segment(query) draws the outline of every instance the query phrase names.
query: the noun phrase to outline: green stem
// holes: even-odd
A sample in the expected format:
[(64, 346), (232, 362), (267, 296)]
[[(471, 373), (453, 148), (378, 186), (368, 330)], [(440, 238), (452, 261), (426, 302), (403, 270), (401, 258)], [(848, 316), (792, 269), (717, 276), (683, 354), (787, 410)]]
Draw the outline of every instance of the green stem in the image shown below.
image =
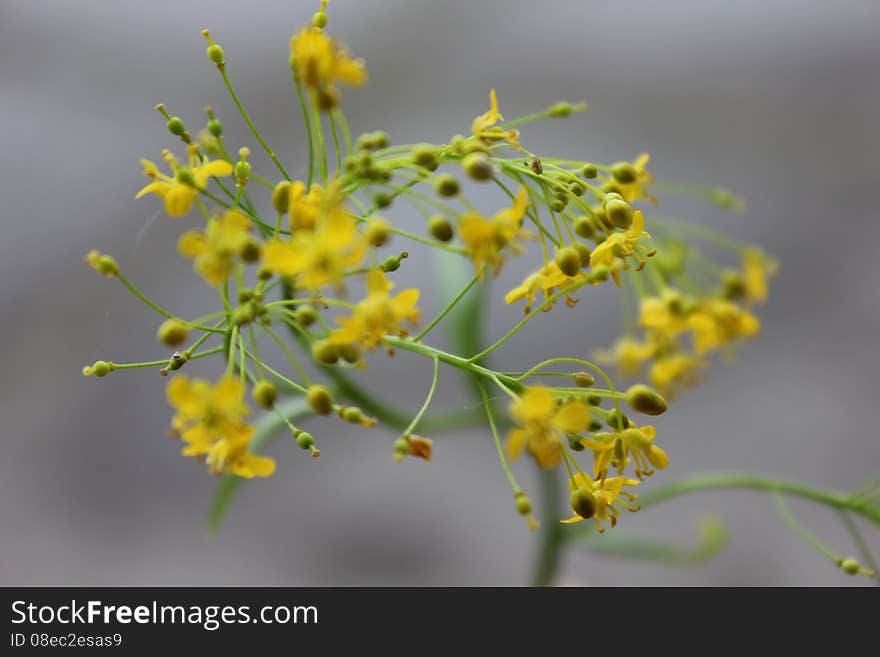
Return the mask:
[(233, 101), (251, 132), (275, 164), (286, 180), (291, 180), (289, 175), (272, 150), (265, 141), (254, 125), (239, 99), (230, 81), (226, 71), (225, 66), (217, 66), (220, 72), (226, 87)]
[(534, 566), (532, 581), (532, 586), (543, 587), (552, 585), (557, 575), (564, 535), (562, 526), (559, 522), (560, 493), (561, 485), (557, 468), (551, 469), (541, 469), (539, 473), (540, 485), (539, 497), (541, 505), (541, 519), (540, 540)]

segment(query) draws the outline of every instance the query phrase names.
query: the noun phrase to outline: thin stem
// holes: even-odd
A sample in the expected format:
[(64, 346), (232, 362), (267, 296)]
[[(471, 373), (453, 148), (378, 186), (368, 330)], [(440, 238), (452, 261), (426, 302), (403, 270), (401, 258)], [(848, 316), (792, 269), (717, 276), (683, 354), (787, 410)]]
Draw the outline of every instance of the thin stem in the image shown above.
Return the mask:
[(482, 271), (476, 273), (470, 281), (447, 305), (433, 321), (429, 324), (417, 335), (412, 340), (419, 341), (433, 329), (455, 306), (467, 293), (481, 277)]
[(290, 181), (291, 179), (287, 172), (275, 154), (265, 141), (254, 125), (248, 114), (245, 110), (234, 89), (228, 76), (224, 66), (217, 66), (220, 73), (233, 101), (251, 132), (275, 164), (286, 180)]
[(162, 315), (169, 319), (178, 321), (190, 328), (208, 332), (224, 334), (225, 330), (190, 323), (174, 315), (163, 309), (151, 301), (132, 284), (125, 276), (120, 273), (116, 273), (115, 277), (136, 297), (157, 313)]
[(298, 101), (300, 105), (306, 127), (309, 147), (309, 162), (307, 188), (311, 188), (313, 180), (315, 167), (314, 156), (315, 148), (310, 115), (301, 84), (299, 80), (294, 76), (295, 87), (296, 87)]
[(433, 378), (428, 394), (422, 406), (416, 415), (402, 433), (403, 436), (409, 436), (415, 429), (420, 420), (427, 410), (432, 400), (438, 383), (439, 363), (439, 359), (435, 357), (434, 359)]

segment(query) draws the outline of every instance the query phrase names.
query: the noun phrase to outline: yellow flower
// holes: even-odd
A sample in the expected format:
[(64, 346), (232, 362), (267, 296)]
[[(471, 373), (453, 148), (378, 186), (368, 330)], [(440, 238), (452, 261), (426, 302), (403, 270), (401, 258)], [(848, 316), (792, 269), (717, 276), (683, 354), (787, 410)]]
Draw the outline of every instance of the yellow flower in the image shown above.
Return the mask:
[(352, 57), (350, 53), (331, 38), (321, 29), (314, 27), (306, 27), (291, 38), (291, 65), (298, 79), (307, 87), (317, 90), (331, 90), (336, 82), (352, 85), (363, 85), (367, 79), (367, 72), (363, 61)]
[(475, 118), (472, 124), (472, 134), (477, 138), (486, 141), (507, 141), (510, 145), (518, 148), (520, 145), (518, 141), (519, 134), (519, 130), (509, 130), (505, 131), (493, 126), (499, 121), (503, 121), (503, 117), (499, 112), (497, 97), (495, 90), (493, 88), (490, 92), (490, 109), (485, 113)]
[[(543, 267), (525, 278), (522, 284), (510, 290), (505, 297), (505, 303), (511, 304), (525, 298), (526, 302), (524, 310), (525, 314), (529, 313), (539, 290), (543, 292), (545, 299), (549, 299), (554, 293), (557, 288), (563, 288), (584, 279), (583, 275), (579, 273), (573, 277), (568, 276), (561, 271), (555, 262), (550, 262)], [(565, 299), (567, 305), (572, 308), (578, 301), (567, 294)], [(542, 310), (549, 311), (552, 306), (547, 304)]]
[(666, 468), (670, 460), (663, 449), (653, 443), (656, 436), (656, 431), (653, 426), (636, 427), (632, 426), (618, 432), (607, 432), (595, 434), (593, 438), (582, 439), (580, 443), (593, 451), (595, 461), (594, 468), (594, 475), (599, 478), (605, 478), (609, 466), (614, 466), (621, 475), (630, 461), (634, 462), (636, 475), (639, 480), (654, 473), (651, 464), (658, 469)]
[(333, 212), (325, 217), (321, 217), (313, 231), (303, 230), (295, 231), (289, 241), (274, 239), (268, 242), (263, 249), (263, 263), (268, 270), (283, 276), (296, 277), (297, 287), (318, 291), (324, 285), (341, 282), (345, 271), (358, 265), (363, 258), (367, 243), (358, 233), (355, 219), (345, 212)]
[(613, 184), (619, 189), (621, 194), (627, 202), (631, 203), (640, 198), (645, 198), (650, 200), (651, 202), (656, 203), (657, 199), (649, 194), (649, 190), (650, 186), (653, 182), (653, 176), (644, 168), (650, 159), (649, 153), (642, 153), (632, 163), (636, 173), (636, 178), (631, 182), (624, 183), (617, 180), (613, 180)]
[(767, 277), (774, 275), (778, 267), (777, 262), (756, 249), (748, 249), (743, 252), (743, 274), (746, 300), (751, 303), (766, 301), (768, 294)]
[(393, 285), (381, 270), (372, 270), (366, 274), (367, 297), (356, 305), (352, 316), (335, 319), (342, 327), (330, 333), (329, 340), (334, 344), (341, 345), (358, 343), (368, 349), (372, 349), (380, 345), (385, 335), (390, 333), (404, 336), (408, 333), (401, 325), (404, 321), (415, 322), (421, 313), (416, 306), (420, 290), (413, 288), (407, 289), (392, 297), (389, 292)]
[(579, 491), (581, 496), (586, 497), (587, 504), (579, 504), (579, 509), (574, 509), (575, 515), (571, 518), (560, 521), (566, 524), (576, 523), (588, 518), (580, 514), (585, 512), (588, 517), (592, 517), (599, 533), (603, 533), (606, 529), (602, 526), (601, 521), (610, 521), (612, 527), (616, 527), (619, 512), (621, 508), (634, 512), (638, 511), (638, 506), (633, 506), (636, 496), (623, 490), (623, 486), (633, 486), (638, 485), (639, 481), (617, 477), (595, 480), (584, 474), (578, 473), (569, 482), (570, 491)]
[(560, 435), (576, 434), (586, 429), (589, 423), (590, 414), (588, 405), (578, 401), (570, 401), (558, 406), (551, 390), (542, 386), (527, 388), (518, 401), (511, 404), (510, 411), (512, 416), (520, 426), (511, 430), (507, 438), (507, 453), (512, 460), (518, 458), (525, 447), (542, 467), (549, 468), (556, 466), (561, 458)]
[(195, 146), (188, 147), (188, 165), (183, 167), (169, 151), (163, 151), (163, 157), (172, 169), (172, 176), (161, 173), (155, 164), (147, 160), (141, 160), (145, 175), (153, 180), (136, 194), (137, 199), (151, 192), (163, 199), (166, 212), (170, 217), (180, 217), (188, 214), (199, 191), (206, 187), (208, 179), (213, 176), (229, 176), (233, 170), (232, 164), (223, 160), (209, 160), (205, 158), (200, 161)]
[(682, 303), (680, 294), (668, 291), (660, 297), (648, 297), (641, 300), (639, 325), (647, 330), (655, 339), (661, 337), (674, 337), (688, 329), (688, 319), (682, 308)]
[(689, 316), (688, 321), (693, 334), (694, 350), (697, 355), (703, 355), (719, 347), (724, 346), (738, 339), (745, 339), (755, 336), (760, 330), (760, 322), (756, 316), (732, 302), (724, 300), (714, 299), (703, 303)]
[(507, 247), (516, 252), (522, 252), (523, 248), (518, 240), (529, 238), (531, 234), (521, 228), (523, 216), (528, 205), (528, 196), (525, 188), (520, 188), (512, 206), (499, 211), (490, 220), (475, 212), (468, 212), (460, 218), (460, 234), (478, 271), (482, 271), (484, 266), (491, 265), (496, 274), (501, 270), (504, 260), (502, 251)]
[(656, 350), (655, 345), (645, 342), (641, 342), (629, 336), (624, 336), (616, 341), (611, 349), (596, 352), (596, 359), (601, 363), (616, 365), (619, 376), (623, 378), (633, 376), (639, 373), (644, 362), (652, 357)]
[[(592, 251), (590, 259), (590, 266), (593, 270), (601, 266), (605, 266), (609, 268), (616, 284), (620, 286), (619, 268), (629, 269), (629, 265), (626, 258), (633, 255), (639, 262), (638, 270), (644, 266), (644, 261), (641, 255), (636, 251), (636, 247), (646, 248), (639, 243), (639, 239), (650, 239), (650, 234), (644, 231), (644, 218), (641, 211), (637, 210), (633, 214), (633, 223), (626, 231), (612, 233)], [(650, 252), (643, 254), (650, 256)]]
[(240, 380), (229, 377), (222, 378), (214, 385), (203, 379), (190, 379), (184, 375), (177, 375), (169, 384), (166, 390), (168, 402), (176, 410), (171, 429), (187, 443), (182, 452), (186, 456), (205, 457), (209, 470), (215, 474), (228, 473), (243, 477), (269, 476), (275, 471), (274, 459), (250, 453), (247, 449), (255, 429), (243, 420), (250, 412), (244, 401), (244, 387)]
[(248, 241), (251, 222), (245, 215), (236, 210), (228, 210), (221, 216), (209, 220), (204, 231), (198, 230), (187, 231), (180, 236), (177, 247), (179, 252), (186, 257), (194, 259), (194, 268), (209, 285), (218, 286), (224, 283), (235, 266), (235, 257)]
[(701, 370), (709, 364), (705, 360), (688, 354), (679, 353), (661, 356), (651, 366), (650, 377), (652, 385), (665, 395), (671, 398), (675, 396), (680, 387), (691, 387), (697, 384), (701, 377)]

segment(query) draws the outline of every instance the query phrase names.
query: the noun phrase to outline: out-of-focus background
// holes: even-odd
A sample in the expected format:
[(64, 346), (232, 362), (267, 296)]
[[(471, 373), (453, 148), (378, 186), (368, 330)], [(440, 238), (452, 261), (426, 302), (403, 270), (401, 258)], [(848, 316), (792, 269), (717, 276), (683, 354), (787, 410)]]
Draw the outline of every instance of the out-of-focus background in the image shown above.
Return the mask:
[[(0, 4), (0, 223), (0, 337), (4, 375), (0, 381), (0, 584), (456, 585), (525, 583), (535, 541), (517, 514), (486, 429), (437, 439), (433, 462), (392, 463), (393, 435), (325, 423), (313, 425), (324, 453), (316, 462), (282, 437), (269, 450), (280, 466), (275, 478), (246, 485), (218, 537), (202, 531), (216, 482), (163, 435), (169, 418), (162, 379), (153, 371), (118, 372), (103, 380), (83, 379), (79, 368), (98, 359), (155, 359), (168, 355), (154, 340), (159, 318), (80, 262), (92, 246), (111, 253), (146, 292), (184, 315), (207, 306), (205, 286), (173, 251), (177, 235), (191, 220), (169, 221), (155, 199), (132, 200), (143, 181), (137, 159), (176, 145), (153, 106), (162, 100), (195, 131), (209, 102), (225, 122), (229, 146), (250, 145), (258, 171), (273, 176), (226, 95), (198, 32), (207, 25), (226, 51), (228, 70), (259, 127), (295, 173), (305, 170), (304, 138), (288, 70), (288, 38), (313, 13), (318, 2), (144, 2), (5, 0)], [(467, 130), (494, 85), (509, 118), (541, 108), (560, 98), (589, 100), (587, 115), (524, 129), (525, 144), (536, 151), (612, 162), (649, 150), (658, 178), (727, 186), (749, 200), (745, 214), (728, 214), (695, 200), (664, 197), (662, 214), (699, 220), (763, 245), (783, 263), (762, 316), (765, 332), (656, 423), (673, 464), (646, 487), (703, 470), (747, 470), (840, 489), (856, 486), (880, 467), (877, 417), (880, 319), (876, 194), (880, 184), (880, 38), (880, 4), (872, 1), (588, 2), (332, 0), (329, 28), (369, 63), (371, 85), (343, 93), (354, 132), (386, 128), (397, 142), (438, 141)], [(574, 584), (830, 585), (847, 583), (837, 569), (782, 525), (767, 495), (747, 492), (701, 493), (622, 519), (628, 533), (694, 542), (694, 522), (707, 513), (720, 515), (732, 532), (728, 550), (708, 565), (685, 569), (568, 553), (561, 581)], [(516, 368), (552, 355), (587, 352), (612, 340), (618, 317), (615, 295), (607, 288), (586, 292), (574, 312), (560, 307), (498, 353)], [(370, 370), (374, 382), (403, 407), (416, 410), (428, 386), (429, 366), (401, 354), (394, 369), (377, 353)], [(837, 517), (825, 509), (792, 502), (801, 520), (842, 553), (854, 552)], [(489, 332), (498, 336), (520, 316), (521, 310), (496, 303)], [(408, 282), (429, 286), (434, 273), (426, 260), (400, 270)], [(516, 467), (529, 491), (537, 486), (526, 462)], [(505, 289), (524, 272), (512, 265), (498, 286)], [(460, 391), (441, 396), (448, 408), (467, 403)]]

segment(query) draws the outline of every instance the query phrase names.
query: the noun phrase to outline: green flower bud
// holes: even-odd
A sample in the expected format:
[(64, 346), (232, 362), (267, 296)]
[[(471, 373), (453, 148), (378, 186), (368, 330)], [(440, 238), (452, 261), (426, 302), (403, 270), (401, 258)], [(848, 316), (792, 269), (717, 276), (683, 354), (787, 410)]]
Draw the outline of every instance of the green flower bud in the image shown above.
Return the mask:
[(397, 256), (390, 256), (384, 260), (380, 267), (385, 273), (396, 271), (400, 266), (402, 260), (408, 258), (408, 253), (404, 251)]
[(102, 360), (96, 362), (92, 365), (91, 372), (94, 376), (99, 377), (103, 377), (109, 374), (112, 370), (112, 364)]
[(333, 399), (330, 390), (325, 386), (318, 384), (312, 384), (307, 391), (307, 400), (311, 408), (319, 415), (329, 415), (333, 410)]
[(859, 563), (855, 559), (851, 558), (845, 558), (840, 561), (839, 566), (846, 574), (851, 575), (857, 575), (861, 571), (861, 567)]
[(176, 116), (167, 121), (167, 129), (173, 134), (177, 136), (182, 136), (185, 132), (185, 126), (183, 120), (179, 117)]
[(597, 406), (595, 407), (601, 406), (603, 399), (600, 395), (596, 394), (589, 394), (586, 398), (587, 403), (592, 406)]
[(233, 312), (232, 320), (235, 325), (240, 326), (247, 324), (255, 319), (256, 315), (255, 309), (252, 304), (248, 303), (240, 306)]
[(581, 263), (580, 257), (577, 251), (571, 247), (565, 247), (556, 250), (555, 261), (560, 270), (566, 275), (572, 277), (577, 275), (580, 269)]
[(366, 236), (369, 243), (375, 247), (379, 247), (385, 244), (388, 240), (390, 236), (390, 224), (384, 218), (378, 217), (373, 217), (367, 221)]
[(588, 430), (595, 433), (600, 430), (603, 426), (602, 422), (596, 418), (591, 418), (588, 425)]
[(552, 105), (548, 110), (548, 115), (555, 118), (562, 117), (566, 117), (570, 116), (573, 110), (571, 103), (564, 101), (560, 101)]
[(459, 182), (455, 177), (447, 173), (438, 175), (434, 179), (434, 187), (437, 194), (444, 197), (452, 197), (457, 195), (460, 190)]
[(363, 415), (361, 409), (357, 407), (346, 407), (342, 413), (342, 419), (347, 422), (354, 424), (360, 423), (363, 418)]
[(629, 427), (631, 423), (628, 417), (624, 414), (622, 412), (618, 414), (618, 410), (614, 409), (609, 412), (606, 421), (609, 426), (617, 431), (621, 431)]
[(629, 184), (635, 182), (638, 178), (638, 172), (633, 164), (626, 162), (618, 162), (611, 166), (611, 174), (616, 181), (623, 184)]
[(549, 208), (554, 212), (558, 213), (563, 211), (567, 206), (567, 201), (565, 198), (555, 197), (551, 202)]
[(402, 455), (406, 455), (409, 450), (409, 440), (405, 437), (399, 437), (394, 444), (394, 451)]
[(574, 230), (577, 235), (583, 238), (590, 239), (594, 234), (595, 229), (594, 226), (593, 221), (590, 217), (584, 216), (578, 216), (573, 223)]
[(620, 189), (615, 183), (609, 182), (601, 185), (601, 191), (607, 194), (615, 193), (619, 195)]
[(222, 136), (223, 132), (223, 125), (219, 120), (215, 119), (211, 119), (207, 125), (208, 130), (211, 135), (218, 138)]
[(237, 161), (234, 167), (234, 176), (238, 185), (242, 186), (247, 184), (251, 171), (251, 165), (246, 161)]
[(217, 44), (212, 44), (206, 49), (206, 53), (209, 59), (214, 63), (219, 66), (224, 65), (224, 52), (222, 48)]
[(327, 15), (324, 11), (320, 11), (313, 14), (311, 23), (313, 27), (317, 28), (322, 29), (326, 26), (328, 21)]
[(598, 170), (596, 166), (592, 164), (585, 164), (581, 169), (581, 175), (586, 179), (593, 179), (597, 178), (598, 174)]
[(252, 389), (252, 398), (257, 405), (265, 409), (271, 409), (274, 405), (277, 398), (277, 389), (274, 383), (264, 379), (257, 382)]
[(575, 513), (582, 518), (587, 519), (592, 518), (596, 510), (596, 502), (595, 498), (591, 492), (583, 488), (578, 488), (570, 493), (570, 504)]
[(303, 431), (296, 436), (296, 440), (297, 444), (301, 449), (306, 450), (311, 449), (314, 445), (314, 439), (311, 433)]
[(313, 357), (320, 363), (328, 365), (333, 365), (338, 361), (339, 355), (339, 351), (337, 346), (326, 340), (322, 340), (315, 342), (312, 348)]
[(390, 143), (390, 137), (388, 133), (380, 130), (372, 133), (372, 140), (375, 148), (380, 149), (387, 148)]
[(575, 243), (574, 248), (578, 254), (580, 259), (580, 263), (581, 267), (585, 267), (589, 265), (591, 251), (587, 245), (582, 243)]
[(462, 167), (469, 177), (478, 181), (488, 181), (494, 177), (494, 168), (490, 159), (485, 153), (479, 152), (473, 152), (464, 156), (461, 162)]
[(573, 435), (569, 435), (567, 438), (569, 445), (570, 449), (574, 451), (580, 452), (585, 450), (585, 446), (583, 445), (579, 436)]
[(578, 387), (592, 387), (595, 383), (595, 379), (593, 375), (587, 372), (577, 372), (573, 377), (574, 381)]
[(633, 218), (633, 211), (629, 204), (622, 200), (613, 197), (611, 200), (606, 202), (604, 206), (606, 215), (611, 223), (616, 227), (626, 229), (632, 224)]
[(432, 144), (418, 144), (413, 147), (412, 152), (414, 163), (423, 167), (429, 167), (437, 164), (437, 150)]
[(262, 281), (267, 281), (271, 279), (273, 275), (271, 269), (261, 266), (257, 271), (257, 278)]
[(391, 195), (385, 192), (379, 192), (373, 196), (373, 202), (376, 207), (382, 209), (389, 207), (392, 203), (393, 199)]
[(668, 405), (665, 399), (655, 390), (644, 384), (635, 384), (628, 389), (626, 393), (626, 401), (631, 408), (646, 415), (654, 416), (663, 414), (668, 409)]
[(430, 234), (439, 241), (444, 242), (448, 242), (453, 238), (454, 234), (453, 228), (450, 222), (443, 215), (434, 215), (428, 219), (428, 226)]
[(95, 269), (102, 275), (108, 277), (112, 277), (119, 273), (118, 265), (113, 257), (105, 254), (98, 257)]
[(272, 205), (278, 214), (287, 214), (287, 212), (290, 208), (290, 182), (283, 180), (277, 184), (272, 192)]
[(258, 262), (261, 257), (261, 246), (259, 242), (253, 238), (249, 238), (241, 247), (239, 253), (240, 256), (243, 261), (250, 264)]
[(516, 497), (515, 503), (517, 512), (521, 515), (525, 516), (531, 513), (532, 509), (532, 504), (529, 498), (524, 494), (520, 492)]
[(357, 363), (360, 359), (361, 355), (360, 349), (356, 346), (352, 344), (348, 344), (340, 347), (339, 352), (343, 360), (351, 364)]
[(180, 345), (186, 341), (189, 331), (189, 327), (177, 319), (169, 319), (161, 324), (157, 332), (157, 336), (160, 342), (169, 347), (175, 347)]
[(726, 272), (722, 280), (723, 288), (723, 294), (726, 299), (733, 300), (743, 297), (746, 292), (746, 287), (744, 278), (736, 272)]
[(581, 182), (575, 181), (569, 184), (569, 189), (571, 193), (578, 197), (582, 196), (586, 192), (586, 188)]
[(311, 306), (299, 306), (294, 312), (294, 316), (295, 320), (300, 326), (305, 327), (311, 326), (318, 318), (318, 312)]

